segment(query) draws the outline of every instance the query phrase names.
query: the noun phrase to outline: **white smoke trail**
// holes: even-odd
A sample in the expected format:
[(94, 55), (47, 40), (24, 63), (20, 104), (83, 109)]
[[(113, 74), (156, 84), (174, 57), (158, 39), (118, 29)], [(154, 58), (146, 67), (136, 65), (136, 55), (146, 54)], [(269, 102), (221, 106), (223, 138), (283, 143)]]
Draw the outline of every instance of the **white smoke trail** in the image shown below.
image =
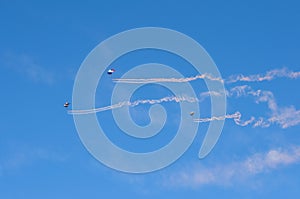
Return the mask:
[(126, 106), (131, 106), (133, 107), (142, 104), (159, 104), (165, 102), (171, 102), (173, 101), (177, 103), (182, 102), (188, 102), (190, 103), (199, 102), (199, 100), (197, 98), (185, 96), (173, 96), (169, 97), (165, 97), (160, 99), (151, 99), (139, 100), (132, 102), (128, 101), (120, 102), (119, 103), (108, 106), (93, 109), (79, 110), (71, 110), (67, 112), (70, 114), (89, 114), (93, 113), (100, 112), (117, 108), (120, 108)]
[(141, 78), (131, 78), (127, 79), (123, 78), (118, 79), (114, 79), (112, 80), (118, 83), (130, 83), (134, 84), (139, 83), (151, 83), (166, 82), (179, 83), (183, 83), (193, 81), (199, 79), (207, 79), (213, 81), (218, 81), (223, 83), (223, 79), (215, 77), (209, 74), (201, 74), (203, 75), (192, 76), (194, 77), (180, 78), (151, 78), (147, 79)]
[(276, 69), (269, 71), (264, 74), (257, 74), (246, 76), (242, 74), (237, 75), (233, 75), (226, 79), (219, 78), (207, 73), (206, 74), (198, 75), (193, 77), (181, 78), (151, 78), (147, 79), (141, 78), (130, 78), (126, 79), (124, 78), (114, 79), (112, 80), (118, 83), (138, 84), (143, 83), (155, 83), (164, 82), (181, 83), (193, 81), (199, 79), (205, 79), (213, 81), (220, 81), (218, 82), (229, 84), (239, 82), (255, 82), (270, 81), (277, 78), (283, 78), (283, 77), (291, 79), (296, 79), (300, 77), (300, 71), (294, 72), (295, 71), (290, 71), (286, 68), (281, 68), (283, 69)]
[[(205, 100), (207, 98), (211, 96), (213, 96), (220, 97), (224, 95), (224, 93), (225, 92), (211, 91), (206, 91), (208, 92), (204, 92), (200, 93), (200, 97), (199, 101), (201, 102)], [(225, 94), (226, 95), (227, 95), (227, 91)]]
[(229, 90), (225, 90), (225, 94), (223, 91), (212, 91), (202, 92), (199, 94), (200, 98), (199, 101), (201, 102), (205, 100), (207, 98), (212, 96), (219, 97), (225, 95), (228, 97), (235, 97), (250, 96), (248, 95), (255, 96), (259, 96), (262, 91), (260, 90), (258, 90), (254, 91), (250, 86), (246, 85), (241, 85), (243, 86), (238, 86), (234, 87)]
[[(265, 118), (261, 116), (257, 117), (252, 116), (249, 120), (243, 121), (241, 120), (241, 116), (239, 112), (231, 115), (221, 116), (209, 118), (195, 119), (195, 122), (208, 122), (216, 120), (233, 119), (237, 125), (244, 126), (251, 125), (254, 127), (260, 127), (265, 128), (271, 126), (272, 124), (276, 124), (284, 129), (290, 127), (295, 126), (300, 124), (300, 110), (297, 110), (294, 106), (286, 107), (279, 107), (272, 92), (271, 91), (255, 90), (250, 87), (251, 86), (245, 85), (237, 86), (225, 92), (227, 97), (237, 97), (237, 98), (250, 96), (254, 97), (256, 104), (263, 102), (267, 103), (267, 106), (270, 111), (269, 113), (269, 117)], [(200, 94), (200, 102), (204, 100), (207, 97), (212, 96), (219, 96), (223, 94), (220, 92), (204, 92)]]
[(108, 106), (92, 109), (80, 110), (69, 110), (68, 113), (71, 114), (89, 114), (93, 113), (100, 112), (113, 109), (118, 108), (120, 108), (124, 106), (129, 106), (130, 104), (130, 102), (129, 102), (123, 101), (125, 102), (120, 102), (116, 104)]
[(210, 118), (198, 118), (193, 120), (196, 122), (202, 123), (205, 122), (209, 122), (217, 120), (233, 119), (238, 118), (239, 118), (241, 114), (238, 112), (235, 113), (230, 115), (218, 116), (214, 116)]
[(266, 72), (266, 74), (262, 75), (263, 74), (258, 74), (247, 76), (242, 75), (242, 74), (230, 76), (225, 82), (227, 83), (244, 82), (255, 82), (268, 81), (272, 80), (276, 78), (285, 77), (291, 79), (295, 79), (300, 77), (300, 71), (296, 72), (290, 71), (286, 68), (281, 68), (283, 69), (276, 69)]
[(194, 119), (194, 122), (199, 122), (199, 123), (215, 121), (218, 120), (233, 119), (236, 124), (240, 126), (246, 126), (252, 123), (255, 119), (254, 117), (251, 117), (251, 119), (244, 121), (241, 120), (241, 114), (240, 112), (236, 112), (233, 114), (221, 116), (214, 116), (210, 118), (200, 118)]

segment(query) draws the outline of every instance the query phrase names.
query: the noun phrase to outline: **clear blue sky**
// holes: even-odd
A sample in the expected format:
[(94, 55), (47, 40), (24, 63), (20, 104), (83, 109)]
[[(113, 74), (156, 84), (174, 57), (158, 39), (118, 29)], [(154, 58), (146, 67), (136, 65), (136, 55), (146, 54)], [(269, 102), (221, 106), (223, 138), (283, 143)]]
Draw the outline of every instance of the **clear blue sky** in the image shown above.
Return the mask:
[[(212, 152), (203, 161), (196, 158), (207, 127), (207, 123), (201, 123), (197, 137), (187, 152), (177, 161), (169, 167), (153, 173), (136, 175), (123, 173), (110, 169), (94, 159), (82, 144), (78, 135), (71, 115), (67, 114), (63, 104), (66, 100), (71, 100), (74, 80), (78, 69), (89, 52), (102, 41), (115, 34), (129, 29), (150, 26), (170, 28), (190, 36), (202, 45), (214, 60), (224, 78), (239, 74), (249, 75), (256, 74), (264, 74), (268, 71), (285, 68), (290, 71), (300, 71), (300, 25), (299, 2), (295, 0), (279, 1), (180, 1), (108, 1), (87, 1), (83, 2), (59, 1), (44, 2), (38, 1), (16, 1), (0, 0), (0, 85), (1, 91), (0, 152), (0, 197), (13, 199), (22, 198), (105, 198), (287, 198), (299, 198), (300, 172), (300, 108), (299, 79), (283, 78), (276, 78), (270, 81), (254, 82), (239, 82), (225, 85), (228, 91), (238, 86), (247, 85), (248, 92), (243, 96), (232, 96), (228, 98), (227, 107), (228, 115), (239, 111), (242, 115), (242, 120), (246, 121), (253, 116), (258, 121), (259, 117), (268, 118), (276, 117), (280, 119), (267, 127), (253, 127), (254, 122), (245, 126), (240, 126), (231, 119), (226, 120), (222, 135)], [(144, 145), (124, 136), (117, 137), (114, 133), (120, 133), (111, 116), (111, 111), (97, 114), (105, 127), (110, 133), (109, 137), (122, 147), (134, 151), (146, 151), (161, 148), (172, 136), (155, 140)], [(138, 64), (157, 62), (172, 65), (178, 69), (183, 62), (160, 52), (151, 51), (132, 54), (117, 61), (115, 65), (127, 65), (120, 73)], [(109, 105), (110, 96), (113, 85), (108, 77), (103, 76), (97, 91), (97, 106)], [(170, 94), (161, 88), (150, 85), (144, 88), (156, 91), (138, 90), (133, 99), (160, 98)], [(167, 125), (164, 131), (171, 133), (178, 127), (176, 114), (179, 110), (175, 102), (164, 105), (173, 123)], [(140, 125), (146, 125), (150, 121), (145, 111), (151, 106), (141, 105), (131, 109), (134, 119)], [(200, 103), (203, 117), (209, 117), (209, 98)], [(195, 85), (199, 99), (205, 87)], [(181, 69), (182, 73), (188, 76), (195, 75), (192, 70)], [(257, 96), (251, 94), (260, 89), (264, 94)], [(106, 89), (108, 94), (103, 93), (100, 89)]]

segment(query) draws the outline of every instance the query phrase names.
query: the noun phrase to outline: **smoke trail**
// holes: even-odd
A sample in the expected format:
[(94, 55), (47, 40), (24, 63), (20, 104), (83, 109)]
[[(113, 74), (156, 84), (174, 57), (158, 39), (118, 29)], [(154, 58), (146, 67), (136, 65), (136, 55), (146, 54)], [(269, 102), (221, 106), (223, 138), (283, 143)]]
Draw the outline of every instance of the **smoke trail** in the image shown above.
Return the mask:
[(260, 90), (254, 91), (250, 86), (246, 85), (241, 85), (243, 86), (238, 86), (234, 87), (229, 90), (225, 90), (225, 94), (223, 91), (212, 91), (202, 92), (199, 94), (200, 98), (199, 101), (201, 102), (205, 100), (207, 98), (213, 96), (217, 97), (225, 95), (228, 97), (235, 97), (250, 96), (248, 95), (255, 96), (259, 96), (262, 91)]
[(226, 93), (222, 92), (214, 91), (206, 91), (208, 92), (204, 92), (200, 93), (200, 97), (199, 101), (201, 102), (203, 101), (208, 97), (213, 96), (220, 97), (224, 95), (224, 94), (227, 95), (227, 90), (226, 92), (225, 90)]
[(214, 77), (212, 75), (208, 74), (201, 74), (203, 75), (192, 76), (194, 77), (180, 78), (152, 78), (146, 79), (140, 78), (120, 79), (113, 79), (114, 82), (123, 83), (130, 83), (134, 84), (139, 83), (153, 83), (164, 82), (181, 83), (193, 81), (199, 79), (207, 79), (213, 81), (219, 81), (223, 83), (223, 79)]
[[(253, 96), (257, 104), (262, 102), (266, 103), (269, 110), (269, 117), (265, 118), (260, 116), (256, 119), (253, 115), (248, 121), (241, 121), (241, 115), (238, 111), (234, 114), (230, 115), (207, 118), (195, 119), (194, 122), (208, 122), (216, 120), (233, 119), (237, 125), (244, 126), (250, 125), (250, 124), (254, 127), (260, 127), (265, 128), (271, 126), (272, 124), (276, 124), (284, 129), (290, 127), (295, 126), (300, 124), (300, 110), (297, 110), (294, 106), (286, 107), (279, 107), (272, 92), (271, 91), (255, 90), (250, 87), (251, 86), (245, 85), (237, 86), (230, 89), (226, 91), (226, 96), (231, 97), (238, 97), (236, 98), (242, 97)], [(212, 96), (219, 96), (223, 93), (219, 92), (204, 92), (200, 94), (200, 102), (204, 100), (207, 97)]]
[(282, 108), (278, 110), (275, 110), (279, 113), (274, 113), (268, 118), (258, 117), (258, 119), (257, 119), (253, 116), (249, 119), (245, 121), (241, 120), (241, 113), (239, 112), (233, 113), (235, 114), (220, 116), (214, 116), (210, 118), (200, 118), (194, 119), (194, 122), (204, 123), (213, 121), (229, 119), (233, 119), (235, 123), (236, 124), (240, 126), (245, 126), (252, 125), (252, 127), (260, 127), (265, 128), (269, 127), (273, 124), (275, 124), (279, 125), (283, 129), (295, 126), (300, 124), (300, 110), (297, 110), (293, 107), (290, 107), (286, 108)]
[(200, 118), (194, 119), (194, 122), (198, 122), (201, 123), (214, 121), (218, 120), (233, 119), (236, 124), (240, 126), (246, 126), (252, 123), (255, 119), (254, 117), (251, 117), (251, 119), (244, 121), (241, 120), (241, 114), (240, 112), (236, 112), (233, 114), (221, 116), (214, 116), (210, 118)]
[[(279, 107), (273, 94), (271, 91), (255, 90), (253, 90), (250, 86), (246, 85), (243, 86), (238, 86), (231, 89), (228, 93), (230, 97), (235, 96), (239, 97), (244, 96), (250, 96), (248, 95), (255, 97), (255, 101), (257, 104), (263, 102), (267, 103), (268, 108), (270, 111), (270, 116), (271, 117), (267, 118), (260, 117), (254, 121), (253, 122), (253, 127), (264, 127), (262, 128), (268, 127), (273, 124), (279, 125), (282, 129), (298, 125), (300, 124), (300, 110), (297, 110), (294, 106), (286, 107)], [(291, 75), (292, 78), (296, 75)]]
[(123, 79), (121, 78), (117, 79), (113, 79), (114, 82), (121, 83), (135, 84), (146, 83), (172, 82), (173, 83), (181, 83), (193, 81), (199, 79), (205, 79), (213, 81), (220, 81), (218, 82), (229, 84), (239, 82), (255, 82), (270, 81), (277, 78), (283, 78), (283, 77), (291, 79), (296, 79), (300, 77), (300, 71), (295, 72), (291, 71), (290, 72), (287, 68), (284, 68), (280, 69), (276, 69), (269, 71), (264, 74), (257, 74), (246, 76), (242, 74), (234, 75), (233, 75), (226, 79), (225, 80), (221, 78), (215, 77), (213, 75), (209, 74), (204, 74), (191, 77), (183, 78), (151, 78), (147, 79), (141, 78), (135, 78)]
[(170, 97), (166, 97), (159, 99), (151, 99), (139, 100), (132, 102), (128, 101), (120, 102), (119, 103), (108, 106), (103, 107), (94, 109), (78, 110), (71, 110), (67, 112), (70, 114), (89, 114), (93, 113), (100, 112), (117, 108), (120, 108), (125, 106), (129, 106), (133, 107), (142, 104), (159, 104), (165, 102), (171, 102), (173, 101), (177, 103), (182, 102), (188, 102), (190, 103), (199, 102), (199, 100), (197, 98), (185, 96), (172, 96)]
[(69, 110), (68, 113), (71, 114), (89, 114), (93, 113), (100, 112), (113, 109), (118, 108), (120, 108), (124, 106), (129, 106), (130, 104), (130, 102), (126, 102), (126, 101), (124, 102), (120, 102), (116, 104), (112, 105), (99, 108), (92, 109), (80, 110)]
[(286, 68), (281, 68), (283, 69), (276, 69), (269, 71), (265, 74), (264, 75), (260, 74), (258, 74), (247, 76), (242, 75), (242, 74), (230, 76), (225, 82), (229, 84), (231, 83), (240, 82), (255, 82), (268, 81), (272, 80), (276, 78), (285, 77), (291, 79), (295, 79), (300, 77), (300, 71), (296, 72), (290, 71)]

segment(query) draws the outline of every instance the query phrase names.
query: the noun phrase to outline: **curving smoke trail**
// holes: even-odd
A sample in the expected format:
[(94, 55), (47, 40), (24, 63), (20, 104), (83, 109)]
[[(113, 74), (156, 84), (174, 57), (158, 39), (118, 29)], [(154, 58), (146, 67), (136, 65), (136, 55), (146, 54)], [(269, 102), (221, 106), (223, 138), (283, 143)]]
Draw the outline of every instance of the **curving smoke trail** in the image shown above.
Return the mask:
[[(220, 116), (216, 117), (195, 119), (194, 122), (208, 122), (216, 120), (233, 119), (237, 125), (244, 126), (251, 125), (254, 127), (261, 127), (266, 128), (273, 124), (277, 124), (282, 128), (286, 128), (298, 125), (300, 124), (300, 110), (297, 110), (294, 106), (286, 107), (279, 107), (272, 92), (270, 91), (257, 90), (253, 90), (250, 86), (247, 85), (237, 86), (231, 89), (226, 91), (226, 96), (229, 97), (237, 97), (237, 98), (245, 96), (245, 97), (249, 96), (253, 96), (257, 104), (263, 102), (267, 104), (269, 111), (269, 117), (265, 118), (260, 116), (257, 118), (253, 116), (248, 120), (244, 121), (241, 120), (241, 116), (240, 111), (230, 115)], [(219, 92), (204, 92), (200, 94), (200, 101), (202, 101), (206, 98), (212, 95), (215, 96), (219, 96), (223, 93)]]
[(165, 102), (177, 102), (175, 103), (184, 102), (188, 102), (190, 103), (199, 102), (199, 100), (197, 98), (185, 96), (173, 96), (169, 97), (165, 97), (160, 99), (149, 99), (133, 101), (133, 102), (128, 101), (120, 102), (116, 104), (108, 106), (93, 109), (79, 110), (71, 110), (67, 112), (70, 114), (88, 114), (105, 111), (107, 110), (111, 110), (116, 108), (120, 108), (125, 106), (129, 106), (133, 107), (142, 104), (159, 104)]
[(249, 119), (244, 121), (240, 119), (242, 116), (240, 112), (237, 112), (233, 114), (221, 116), (214, 116), (210, 118), (200, 118), (194, 119), (194, 122), (202, 123), (214, 121), (218, 120), (233, 119), (235, 123), (236, 124), (240, 126), (245, 126), (252, 125), (252, 127), (260, 127), (265, 128), (269, 127), (273, 124), (277, 124), (278, 125), (282, 128), (284, 129), (290, 127), (295, 126), (300, 124), (300, 110), (296, 110), (293, 106), (288, 108), (283, 108), (279, 114), (273, 114), (271, 117), (267, 118), (260, 117), (257, 119), (253, 116)]

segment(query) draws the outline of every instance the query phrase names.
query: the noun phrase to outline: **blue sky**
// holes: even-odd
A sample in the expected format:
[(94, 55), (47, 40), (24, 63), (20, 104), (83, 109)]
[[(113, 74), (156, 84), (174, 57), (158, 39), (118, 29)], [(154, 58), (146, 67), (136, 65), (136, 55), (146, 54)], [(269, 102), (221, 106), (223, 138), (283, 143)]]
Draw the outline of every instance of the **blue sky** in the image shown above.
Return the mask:
[[(199, 129), (196, 138), (186, 153), (172, 165), (156, 172), (145, 174), (127, 174), (108, 168), (99, 162), (86, 150), (77, 133), (72, 116), (66, 112), (63, 103), (72, 99), (72, 90), (77, 71), (85, 58), (100, 42), (115, 34), (129, 29), (150, 26), (169, 28), (186, 34), (201, 44), (213, 59), (224, 79), (241, 74), (245, 76), (259, 74), (263, 76), (269, 71), (278, 74), (289, 74), (300, 71), (299, 43), (300, 28), (298, 24), (300, 19), (299, 5), (297, 1), (177, 1), (112, 1), (64, 2), (16, 1), (1, 0), (0, 5), (0, 87), (2, 91), (1, 99), (0, 152), (0, 198), (83, 198), (90, 197), (133, 198), (137, 197), (150, 198), (199, 198), (203, 197), (226, 198), (299, 198), (300, 170), (300, 110), (299, 78), (277, 77), (269, 81), (239, 82), (224, 84), (229, 93), (227, 101), (227, 114), (241, 113), (241, 120), (226, 119), (222, 134), (213, 151), (204, 159), (198, 160), (198, 152), (209, 123), (199, 123)], [(151, 140), (141, 142), (123, 134), (113, 120), (111, 110), (96, 114), (106, 131), (110, 132), (107, 136), (117, 144), (128, 150), (138, 152), (155, 150), (167, 143), (173, 138), (178, 126), (178, 104), (172, 102), (162, 104), (168, 113), (168, 119), (163, 130), (164, 134), (160, 134)], [(186, 62), (165, 52), (148, 50), (128, 54), (112, 64), (118, 70), (114, 75), (118, 78), (136, 65), (154, 62), (166, 64), (175, 68), (188, 77), (196, 75)], [(109, 105), (114, 83), (105, 74), (101, 79), (97, 89), (96, 102), (97, 107)], [(151, 84), (140, 89), (132, 96), (132, 100), (160, 98), (170, 95), (170, 92), (157, 85)], [(150, 122), (147, 112), (150, 107), (149, 103), (130, 108), (134, 121), (141, 126)], [(207, 91), (203, 79), (191, 83), (200, 100)], [(210, 117), (210, 98), (204, 98), (200, 103), (202, 118)], [(257, 125), (261, 116), (265, 121), (271, 118), (278, 119), (268, 125)], [(240, 124), (248, 120), (255, 116), (255, 120), (244, 126)]]

